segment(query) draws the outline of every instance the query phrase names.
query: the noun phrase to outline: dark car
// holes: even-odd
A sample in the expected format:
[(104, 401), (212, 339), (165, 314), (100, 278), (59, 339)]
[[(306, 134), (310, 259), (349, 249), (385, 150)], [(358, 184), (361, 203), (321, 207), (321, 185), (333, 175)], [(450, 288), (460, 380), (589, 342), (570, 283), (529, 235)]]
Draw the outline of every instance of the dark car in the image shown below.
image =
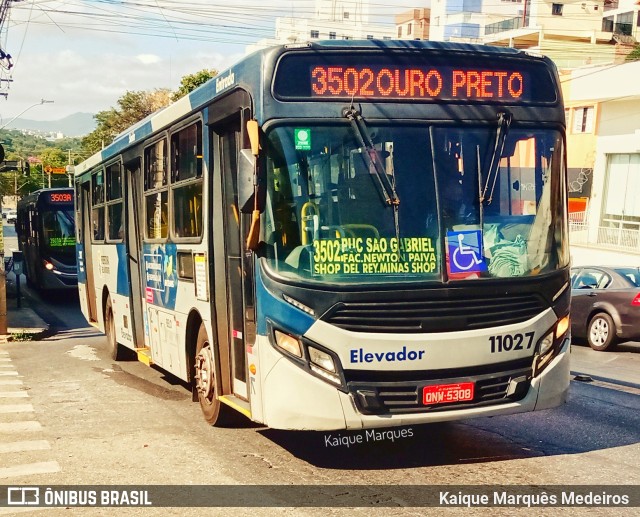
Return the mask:
[(614, 347), (618, 341), (633, 340), (640, 340), (640, 268), (619, 266), (606, 267), (598, 266), (582, 266), (572, 268), (571, 273), (572, 290), (571, 313), (571, 329), (573, 338), (586, 339), (593, 350), (603, 351)]

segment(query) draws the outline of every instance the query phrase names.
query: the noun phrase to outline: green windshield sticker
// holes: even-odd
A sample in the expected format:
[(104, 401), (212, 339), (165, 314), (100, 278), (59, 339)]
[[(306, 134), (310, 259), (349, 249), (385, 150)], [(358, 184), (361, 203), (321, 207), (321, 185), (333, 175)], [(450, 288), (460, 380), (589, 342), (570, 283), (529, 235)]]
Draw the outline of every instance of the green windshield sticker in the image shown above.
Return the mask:
[(401, 238), (399, 247), (397, 238), (373, 238), (347, 237), (343, 238), (314, 240), (313, 275), (366, 274), (398, 274), (406, 273), (419, 274), (436, 272), (437, 260), (431, 237), (419, 237)]
[(307, 151), (311, 150), (311, 136), (309, 128), (294, 128), (294, 133), (295, 149)]
[(75, 246), (75, 237), (65, 236), (67, 237), (53, 237), (49, 238), (49, 245), (52, 247), (58, 247)]

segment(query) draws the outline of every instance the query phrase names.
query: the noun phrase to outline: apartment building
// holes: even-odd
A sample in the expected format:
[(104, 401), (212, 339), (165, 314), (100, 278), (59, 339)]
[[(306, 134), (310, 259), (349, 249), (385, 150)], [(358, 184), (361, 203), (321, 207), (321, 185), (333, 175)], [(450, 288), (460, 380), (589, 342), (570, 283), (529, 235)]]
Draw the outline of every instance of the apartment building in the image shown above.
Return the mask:
[(395, 16), (396, 34), (395, 38), (398, 39), (426, 40), (430, 39), (430, 9), (424, 8), (419, 9), (412, 9), (401, 13)]
[(250, 53), (259, 49), (275, 45), (299, 43), (317, 40), (346, 39), (391, 39), (395, 37), (395, 30), (391, 27), (386, 25), (371, 23), (370, 18), (370, 0), (316, 0), (312, 14), (301, 11), (293, 16), (276, 18), (275, 31), (275, 37), (260, 40), (254, 44), (247, 47), (246, 52)]
[(560, 68), (570, 68), (592, 64), (612, 63), (615, 59), (617, 51), (612, 32), (603, 29), (604, 0), (432, 0), (430, 38), (434, 40), (469, 42), (526, 49), (550, 56)]

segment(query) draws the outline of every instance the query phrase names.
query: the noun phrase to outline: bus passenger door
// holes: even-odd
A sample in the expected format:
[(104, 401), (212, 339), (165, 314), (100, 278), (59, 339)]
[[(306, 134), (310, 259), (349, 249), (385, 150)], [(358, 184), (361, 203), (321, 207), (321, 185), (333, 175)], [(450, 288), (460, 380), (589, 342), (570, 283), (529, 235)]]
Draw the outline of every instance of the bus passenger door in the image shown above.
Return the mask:
[(140, 215), (142, 211), (140, 192), (140, 187), (142, 174), (140, 157), (124, 164), (125, 174), (126, 238), (127, 271), (130, 284), (130, 300), (133, 323), (132, 327), (134, 335), (134, 341), (136, 348), (145, 347), (143, 316), (142, 291), (140, 261), (141, 238)]
[[(220, 346), (221, 356), (225, 348), (230, 357), (232, 389), (236, 396), (248, 400), (249, 396), (247, 382), (247, 358), (246, 347), (253, 345), (255, 338), (255, 319), (253, 307), (253, 269), (251, 253), (245, 253), (243, 237), (248, 231), (249, 216), (240, 213), (237, 204), (237, 157), (242, 144), (241, 118), (239, 113), (225, 121), (222, 125), (215, 127), (217, 138), (216, 147), (219, 160), (219, 173), (215, 178), (222, 183), (222, 221), (224, 225), (224, 246), (218, 245), (218, 250), (223, 249), (226, 274), (226, 311), (220, 304), (217, 297), (218, 317), (226, 319), (218, 328), (227, 328), (228, 347)], [(225, 332), (220, 332), (219, 336), (224, 336)]]
[(85, 288), (86, 292), (88, 316), (90, 322), (97, 322), (96, 295), (94, 277), (92, 250), (92, 236), (91, 213), (91, 182), (87, 181), (81, 184), (82, 220), (82, 238), (86, 279)]

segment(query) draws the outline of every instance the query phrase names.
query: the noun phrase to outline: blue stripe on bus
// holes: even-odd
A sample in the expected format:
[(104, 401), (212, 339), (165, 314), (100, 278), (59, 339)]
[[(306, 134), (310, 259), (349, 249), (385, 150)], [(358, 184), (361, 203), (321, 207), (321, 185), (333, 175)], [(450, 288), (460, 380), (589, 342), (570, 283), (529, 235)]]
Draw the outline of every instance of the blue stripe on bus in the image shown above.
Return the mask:
[(268, 318), (275, 323), (282, 325), (283, 329), (289, 330), (299, 335), (304, 335), (316, 320), (313, 317), (294, 307), (279, 297), (270, 292), (264, 284), (261, 277), (260, 268), (256, 268), (257, 273), (256, 280), (257, 333), (260, 335), (266, 335), (267, 331), (266, 319)]
[(127, 265), (126, 244), (121, 243), (116, 245), (117, 257), (117, 284), (116, 291), (118, 295), (128, 296), (130, 295)]

